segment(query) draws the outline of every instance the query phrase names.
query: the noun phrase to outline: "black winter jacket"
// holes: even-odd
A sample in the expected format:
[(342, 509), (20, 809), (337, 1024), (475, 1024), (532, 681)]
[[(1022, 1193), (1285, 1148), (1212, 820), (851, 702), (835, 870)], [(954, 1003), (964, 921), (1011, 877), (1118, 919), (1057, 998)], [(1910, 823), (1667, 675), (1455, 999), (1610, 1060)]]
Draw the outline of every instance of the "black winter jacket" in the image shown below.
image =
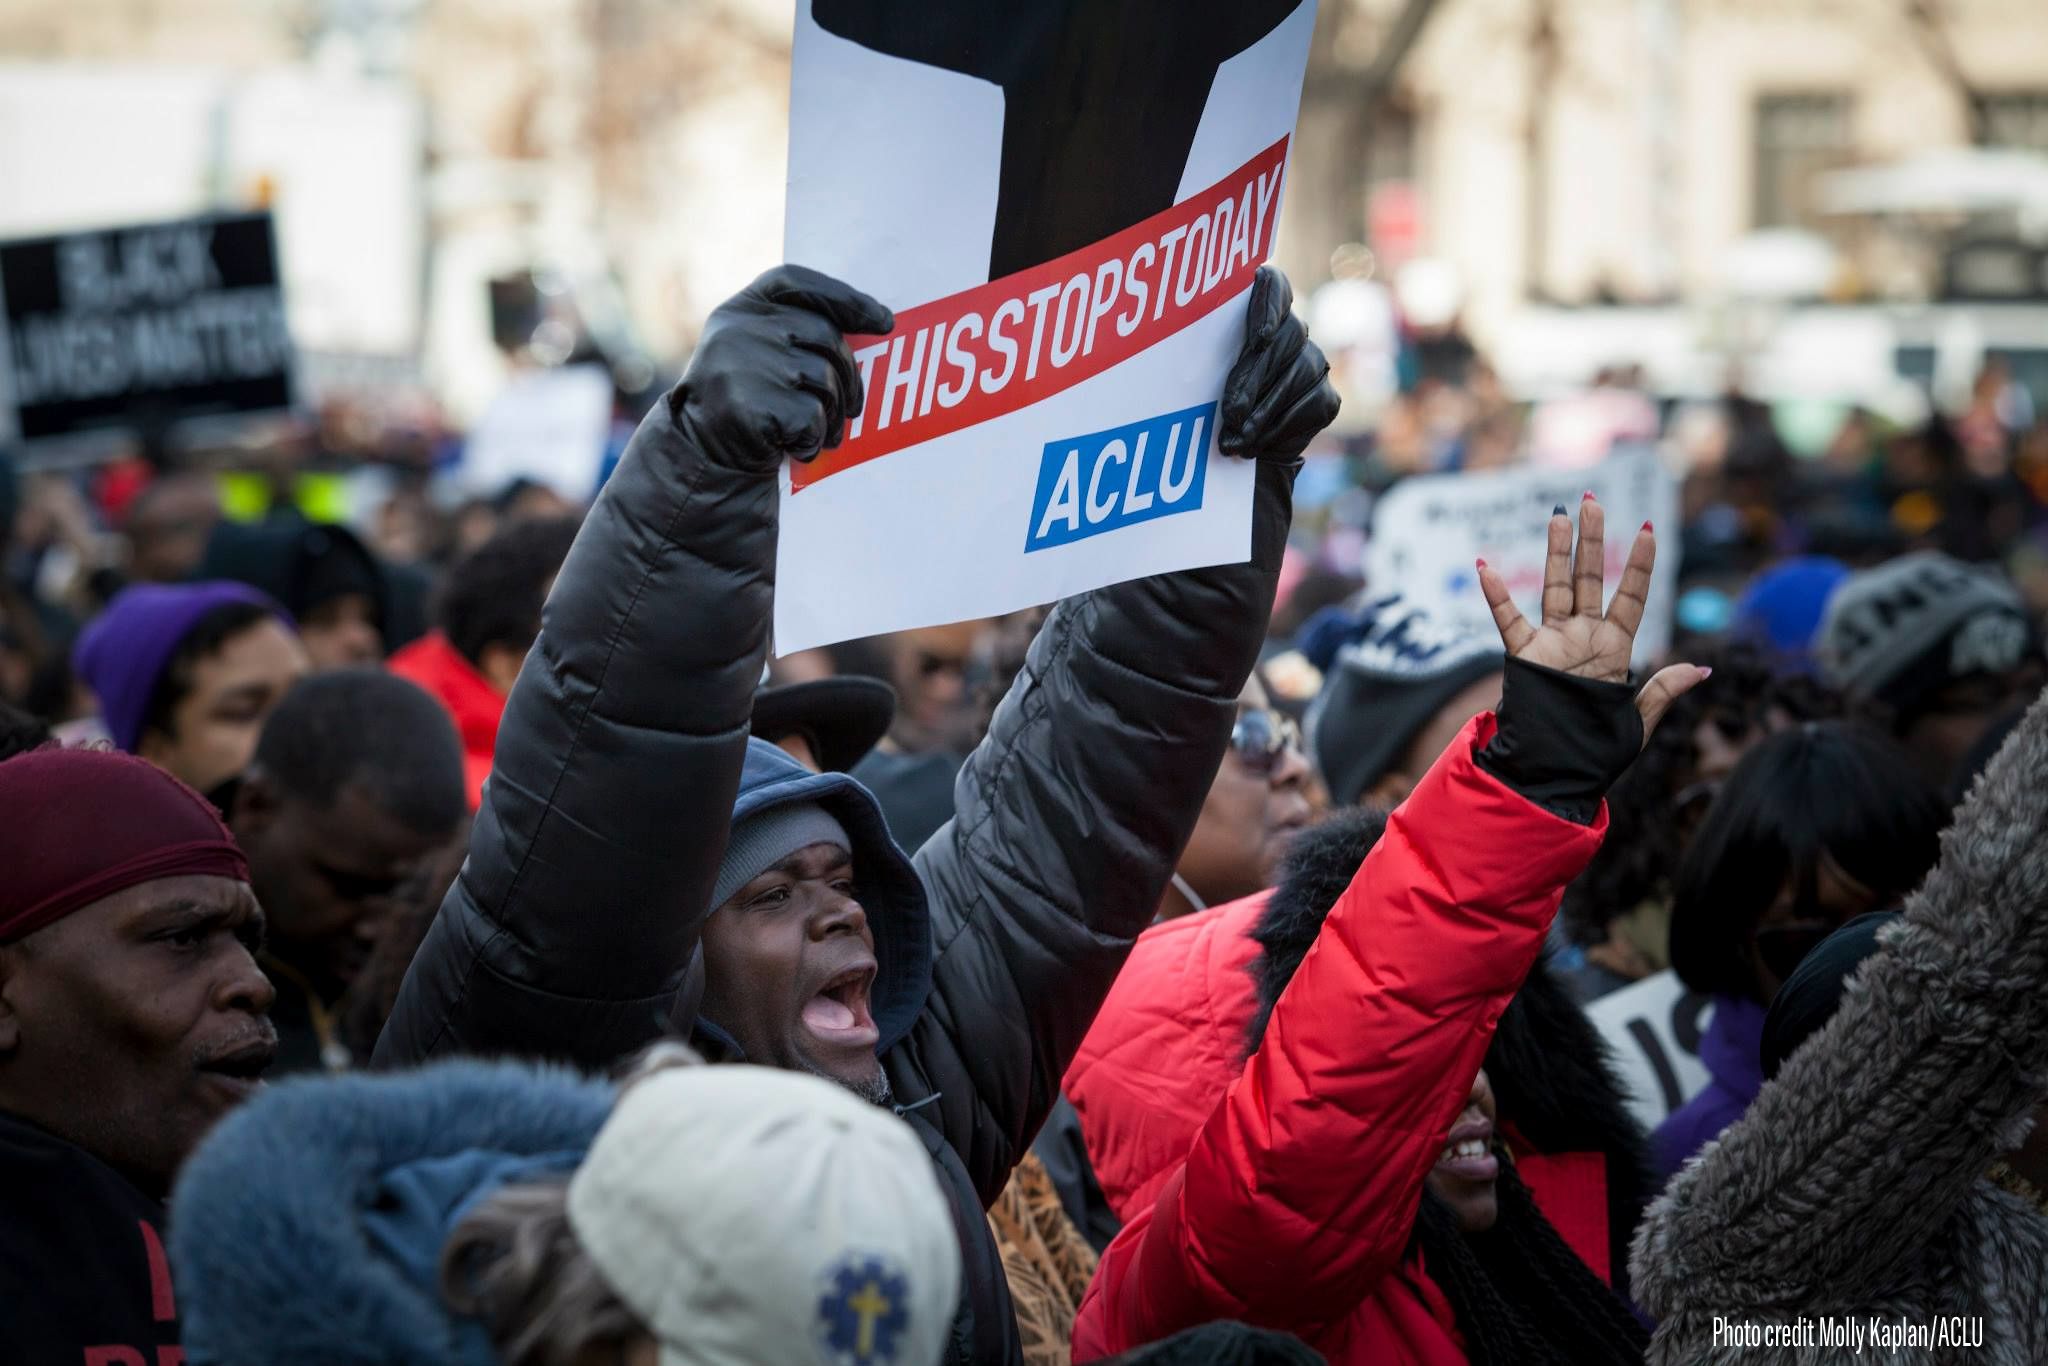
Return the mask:
[(664, 1032), (675, 1007), (720, 863), (746, 748), (752, 694), (762, 669), (773, 589), (776, 489), (773, 480), (725, 469), (690, 448), (664, 403), (641, 426), (574, 543), (543, 609), (542, 628), (509, 698), (466, 861), (407, 975), (373, 1056), (381, 1067), (459, 1053), (514, 1054), (605, 1067)]
[[(773, 583), (776, 482), (725, 470), (694, 448), (663, 403), (644, 421), (566, 560), (543, 615), (543, 628), (508, 702), (468, 860), (411, 969), (375, 1054), (379, 1065), (403, 1065), (454, 1052), (519, 1053), (602, 1067), (660, 1035), (678, 1018), (688, 962), (711, 895), (745, 758), (752, 693), (761, 670)], [(981, 1211), (995, 1199), (1055, 1100), (1059, 1080), (1137, 935), (1151, 920), (1226, 747), (1239, 691), (1257, 660), (1291, 512), (1292, 466), (1260, 464), (1251, 561), (1129, 581), (1060, 603), (957, 783), (957, 817), (920, 850), (914, 864), (929, 906), (932, 961), (925, 1003), (883, 1061), (900, 1105), (925, 1136), (956, 1200), (967, 1282), (953, 1359), (988, 1363), (1019, 1359), (1006, 1285)]]

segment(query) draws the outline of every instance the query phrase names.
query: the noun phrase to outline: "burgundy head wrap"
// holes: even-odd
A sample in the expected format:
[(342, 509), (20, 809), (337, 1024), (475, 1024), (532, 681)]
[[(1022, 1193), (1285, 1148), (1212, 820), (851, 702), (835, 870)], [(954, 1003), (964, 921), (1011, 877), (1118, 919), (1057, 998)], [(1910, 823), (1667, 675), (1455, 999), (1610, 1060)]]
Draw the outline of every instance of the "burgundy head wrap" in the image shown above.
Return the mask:
[(0, 943), (13, 942), (101, 898), (148, 881), (191, 873), (248, 881), (248, 864), (217, 812), (193, 790), (145, 760), (109, 751), (43, 748), (0, 762), (0, 921)]

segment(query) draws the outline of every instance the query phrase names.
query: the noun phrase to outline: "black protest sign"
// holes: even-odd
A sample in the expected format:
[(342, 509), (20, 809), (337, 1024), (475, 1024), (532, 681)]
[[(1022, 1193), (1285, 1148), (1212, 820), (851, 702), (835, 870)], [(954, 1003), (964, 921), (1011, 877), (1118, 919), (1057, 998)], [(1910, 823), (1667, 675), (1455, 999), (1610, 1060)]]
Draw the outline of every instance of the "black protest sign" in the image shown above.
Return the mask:
[(263, 213), (190, 219), (0, 243), (0, 291), (9, 395), (19, 439), (30, 442), (111, 427), (159, 428), (181, 418), (284, 409), (292, 405), (292, 349), (285, 318), (271, 217)]

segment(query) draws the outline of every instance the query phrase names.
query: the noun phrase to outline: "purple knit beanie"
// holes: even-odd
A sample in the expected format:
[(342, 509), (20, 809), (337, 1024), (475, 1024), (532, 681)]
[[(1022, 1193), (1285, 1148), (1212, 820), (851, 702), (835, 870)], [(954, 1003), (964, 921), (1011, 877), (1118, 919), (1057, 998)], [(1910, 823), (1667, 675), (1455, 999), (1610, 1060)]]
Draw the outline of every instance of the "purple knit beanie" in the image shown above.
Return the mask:
[(294, 627), (290, 617), (267, 595), (242, 583), (220, 580), (178, 585), (139, 584), (118, 592), (102, 614), (85, 629), (73, 653), (74, 670), (96, 693), (109, 734), (119, 748), (133, 753), (140, 741), (149, 703), (168, 663), (184, 639), (207, 614), (229, 603), (245, 603), (271, 611), (288, 627)]

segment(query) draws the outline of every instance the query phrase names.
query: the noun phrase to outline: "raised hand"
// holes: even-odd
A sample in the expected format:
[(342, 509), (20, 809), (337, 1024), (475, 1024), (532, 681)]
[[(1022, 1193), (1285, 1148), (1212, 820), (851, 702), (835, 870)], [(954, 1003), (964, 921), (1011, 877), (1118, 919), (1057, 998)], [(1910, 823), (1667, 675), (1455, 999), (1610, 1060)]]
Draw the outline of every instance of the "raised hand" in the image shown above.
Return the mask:
[(767, 272), (712, 313), (688, 370), (670, 398), (677, 421), (691, 432), (707, 455), (728, 468), (772, 476), (785, 456), (807, 462), (842, 439), (846, 419), (864, 410), (864, 390), (843, 334), (885, 334), (894, 328), (893, 314), (874, 299), (832, 278), (800, 266), (784, 265)]
[[(1604, 607), (1604, 511), (1590, 492), (1581, 502), (1578, 543), (1574, 552), (1571, 520), (1561, 505), (1549, 521), (1540, 628), (1531, 626), (1512, 600), (1504, 576), (1481, 559), (1478, 564), (1480, 583), (1508, 655), (1526, 662), (1604, 682), (1627, 682), (1633, 642), (1640, 626), (1655, 560), (1655, 536), (1647, 521), (1636, 534), (1615, 595)], [(1708, 677), (1709, 671), (1690, 664), (1674, 664), (1659, 671), (1635, 697), (1646, 738), (1675, 699)]]

